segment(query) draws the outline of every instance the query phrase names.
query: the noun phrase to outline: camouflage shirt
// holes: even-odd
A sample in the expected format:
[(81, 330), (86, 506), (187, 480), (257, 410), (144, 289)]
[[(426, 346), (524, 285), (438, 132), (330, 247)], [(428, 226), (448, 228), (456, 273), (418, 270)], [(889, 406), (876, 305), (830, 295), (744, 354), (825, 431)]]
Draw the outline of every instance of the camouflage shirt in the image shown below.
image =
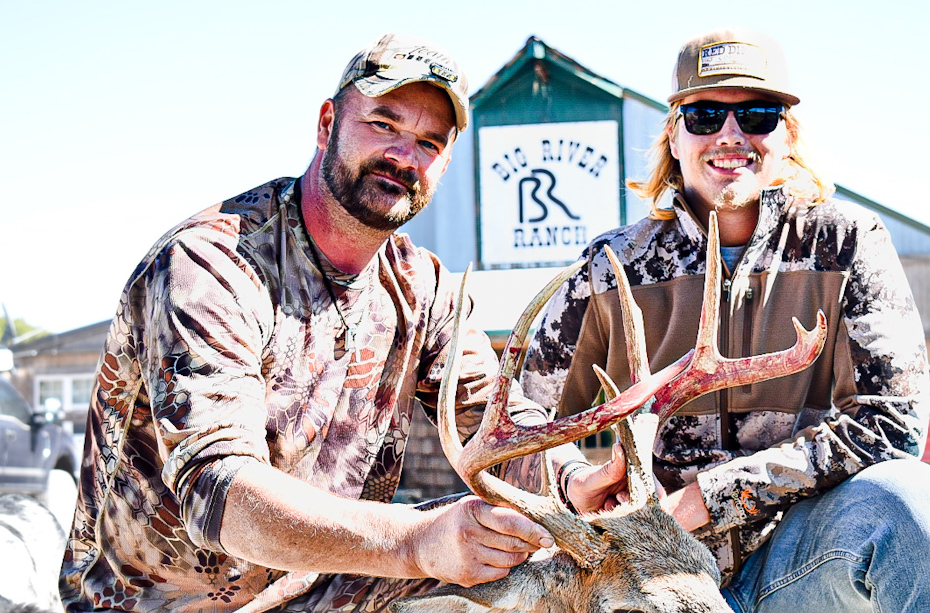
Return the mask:
[[(924, 334), (906, 278), (885, 228), (876, 215), (852, 203), (833, 200), (815, 205), (774, 188), (762, 193), (759, 223), (732, 272), (727, 271), (721, 303), (720, 352), (727, 357), (741, 357), (786, 349), (796, 341), (792, 315), (811, 330), (819, 308), (827, 314), (828, 334), (824, 351), (813, 366), (792, 376), (724, 390), (692, 400), (663, 426), (654, 449), (656, 474), (669, 492), (697, 479), (712, 521), (697, 534), (715, 553), (726, 581), (742, 559), (764, 542), (788, 505), (827, 490), (870, 464), (891, 458), (921, 455), (928, 417), (928, 380)], [(522, 382), (525, 393), (545, 406), (558, 406), (560, 414), (573, 414), (590, 407), (600, 387), (590, 365), (600, 364), (621, 388), (631, 385), (615, 277), (601, 247), (608, 244), (618, 254), (643, 314), (648, 355), (653, 373), (681, 357), (695, 344), (706, 261), (707, 234), (679, 196), (672, 220), (647, 220), (600, 235), (582, 254), (587, 264), (555, 295), (529, 348)]]
[[(372, 579), (350, 578), (333, 588), (332, 577), (309, 575), (290, 580), (284, 572), (255, 565), (225, 553), (219, 539), (225, 495), (237, 469), (247, 462), (264, 462), (327, 491), (349, 498), (389, 502), (397, 488), (411, 416), (417, 399), (435, 422), (435, 404), (459, 287), (433, 254), (413, 246), (405, 235), (393, 234), (364, 273), (346, 285), (332, 285), (340, 308), (336, 309), (314, 260), (292, 179), (279, 179), (215, 206), (183, 222), (160, 239), (137, 268), (125, 287), (102, 354), (90, 409), (77, 510), (62, 569), (62, 596), (68, 610), (231, 611), (254, 601), (283, 603), (302, 591), (317, 592), (315, 610), (334, 610), (364, 595)], [(471, 329), (463, 340), (463, 367), (457, 401), (459, 426), (463, 436), (476, 428), (498, 364), (486, 334)], [(538, 407), (516, 394), (513, 409), (517, 421), (545, 419)], [(346, 337), (347, 326), (358, 327), (355, 345)]]

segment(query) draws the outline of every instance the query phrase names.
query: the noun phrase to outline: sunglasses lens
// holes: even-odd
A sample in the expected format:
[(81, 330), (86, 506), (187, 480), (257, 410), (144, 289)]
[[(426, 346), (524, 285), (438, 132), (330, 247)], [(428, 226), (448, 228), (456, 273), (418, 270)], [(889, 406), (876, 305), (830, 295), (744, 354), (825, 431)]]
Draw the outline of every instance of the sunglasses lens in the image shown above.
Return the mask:
[(777, 126), (783, 111), (783, 106), (765, 101), (752, 101), (735, 104), (727, 104), (709, 101), (702, 101), (694, 103), (680, 105), (680, 110), (685, 122), (685, 127), (688, 132), (697, 135), (705, 135), (717, 133), (724, 125), (727, 115), (731, 110), (735, 112), (737, 122), (741, 130), (748, 134), (766, 134), (772, 132)]
[(751, 105), (736, 109), (736, 118), (741, 129), (748, 134), (767, 134), (773, 131), (778, 124), (780, 117), (782, 107), (778, 105), (761, 105), (758, 103), (749, 103)]
[(694, 104), (685, 104), (681, 105), (682, 114), (684, 118), (686, 130), (692, 134), (701, 135), (705, 135), (715, 133), (721, 129), (726, 119), (727, 109), (712, 103), (698, 103)]

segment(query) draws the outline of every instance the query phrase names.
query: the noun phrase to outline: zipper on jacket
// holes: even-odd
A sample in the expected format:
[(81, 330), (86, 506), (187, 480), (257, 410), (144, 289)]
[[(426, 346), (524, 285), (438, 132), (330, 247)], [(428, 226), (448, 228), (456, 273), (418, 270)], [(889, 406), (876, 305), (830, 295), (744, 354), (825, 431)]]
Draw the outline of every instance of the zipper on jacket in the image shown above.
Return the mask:
[[(730, 331), (730, 314), (729, 304), (730, 300), (731, 280), (728, 278), (723, 281), (722, 301), (720, 307), (720, 326), (718, 336), (718, 345), (722, 344), (721, 353), (724, 357), (731, 358), (729, 345)], [(717, 392), (720, 424), (720, 442), (722, 450), (730, 450), (731, 445), (730, 436), (729, 389), (725, 388)]]
[[(730, 302), (732, 282), (729, 277), (723, 281), (722, 299), (720, 307), (720, 333), (718, 337), (718, 345), (722, 342), (721, 354), (725, 357), (731, 357), (729, 341), (730, 337)], [(730, 450), (734, 446), (731, 441), (731, 418), (729, 410), (729, 403), (730, 391), (727, 387), (717, 392), (721, 450)], [(735, 526), (727, 530), (727, 539), (732, 557), (733, 569), (739, 569), (742, 564), (742, 555), (739, 528)]]

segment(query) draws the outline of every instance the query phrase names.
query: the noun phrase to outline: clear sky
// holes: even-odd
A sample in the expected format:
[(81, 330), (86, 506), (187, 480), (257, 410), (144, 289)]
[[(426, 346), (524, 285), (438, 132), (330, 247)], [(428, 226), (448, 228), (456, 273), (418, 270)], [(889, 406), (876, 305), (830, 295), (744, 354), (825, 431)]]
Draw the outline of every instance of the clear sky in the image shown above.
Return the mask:
[(662, 102), (668, 94), (672, 65), (681, 42), (702, 31), (731, 24), (761, 30), (783, 41), (794, 86), (803, 102), (796, 108), (817, 158), (837, 183), (930, 225), (930, 204), (921, 180), (930, 133), (926, 111), (912, 106), (928, 101), (930, 54), (926, 30), (929, 8), (919, 1), (648, 2), (536, 1), (410, 2), (262, 0), (258, 1), (0, 0), (0, 298), (12, 316), (57, 333), (111, 318), (125, 280), (152, 243), (168, 228), (196, 211), (275, 177), (300, 175), (313, 154), (316, 117), (321, 102), (333, 92), (344, 65), (356, 51), (385, 31), (400, 31), (432, 39), (445, 46), (466, 70), (474, 93), (534, 35), (605, 78)]

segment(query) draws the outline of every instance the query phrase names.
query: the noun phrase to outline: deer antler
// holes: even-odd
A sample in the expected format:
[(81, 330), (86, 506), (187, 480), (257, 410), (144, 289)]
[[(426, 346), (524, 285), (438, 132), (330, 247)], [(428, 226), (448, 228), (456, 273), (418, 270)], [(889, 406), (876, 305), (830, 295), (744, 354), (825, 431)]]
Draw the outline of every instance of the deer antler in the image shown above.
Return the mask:
[(465, 447), (459, 439), (454, 421), (454, 402), (459, 370), (458, 339), (461, 333), (464, 289), (471, 266), (464, 273), (456, 311), (449, 357), (439, 391), (438, 412), (440, 439), (444, 452), (457, 472), (475, 493), (489, 503), (512, 507), (547, 528), (559, 546), (584, 567), (591, 567), (603, 558), (604, 544), (592, 526), (568, 510), (555, 494), (550, 463), (544, 460), (544, 489), (549, 490), (546, 496), (529, 493), (483, 471), (507, 460), (541, 451), (582, 438), (605, 429), (643, 404), (684, 367), (691, 354), (685, 356), (656, 375), (647, 377), (604, 405), (558, 421), (530, 426), (516, 425), (507, 411), (510, 387), (527, 333), (535, 317), (557, 288), (585, 263), (577, 262), (557, 275), (526, 307), (510, 336), (504, 350), (499, 371), (479, 429)]
[[(464, 289), (471, 266), (463, 276), (448, 359), (440, 389), (438, 406), (440, 439), (447, 458), (472, 491), (490, 503), (512, 507), (548, 529), (560, 547), (586, 568), (595, 565), (602, 557), (604, 545), (592, 526), (569, 511), (553, 493), (551, 467), (544, 460), (546, 496), (531, 494), (490, 475), (484, 470), (510, 459), (535, 453), (594, 434), (629, 416), (654, 397), (650, 406), (639, 412), (658, 417), (641, 420), (651, 424), (645, 437), (653, 440), (659, 424), (690, 399), (725, 387), (755, 382), (797, 372), (812, 363), (820, 353), (825, 337), (826, 324), (823, 312), (818, 312), (818, 326), (809, 333), (794, 319), (799, 341), (789, 350), (750, 358), (722, 359), (716, 345), (719, 311), (720, 274), (716, 216), (711, 212), (704, 298), (696, 348), (655, 375), (649, 371), (640, 309), (636, 308), (624, 271), (611, 250), (606, 250), (617, 277), (633, 385), (621, 393), (602, 370), (599, 374), (611, 398), (603, 405), (547, 423), (525, 426), (514, 424), (508, 412), (509, 389), (532, 321), (557, 288), (585, 263), (579, 261), (554, 278), (528, 305), (507, 341), (495, 384), (479, 429), (464, 447), (456, 432), (454, 403), (459, 371), (458, 339), (461, 332)], [(651, 445), (638, 434), (635, 446), (648, 448), (627, 454), (651, 459)]]
[[(694, 356), (685, 369), (668, 384), (658, 391), (652, 403), (635, 411), (627, 418), (612, 426), (626, 453), (628, 461), (628, 480), (633, 506), (648, 503), (658, 504), (658, 498), (652, 476), (652, 445), (659, 427), (684, 404), (701, 395), (727, 387), (755, 382), (792, 374), (809, 366), (821, 352), (826, 334), (826, 319), (822, 311), (818, 311), (817, 326), (809, 332), (793, 317), (798, 338), (796, 344), (786, 351), (736, 359), (722, 358), (717, 345), (719, 321), (720, 276), (719, 237), (716, 213), (711, 211), (708, 226), (708, 248), (703, 301)], [(609, 246), (605, 246), (604, 251), (615, 273), (623, 318), (631, 380), (635, 383), (650, 374), (643, 331), (642, 313), (632, 296), (631, 288), (619, 259)], [(617, 386), (598, 365), (593, 366), (609, 400), (619, 392)]]

